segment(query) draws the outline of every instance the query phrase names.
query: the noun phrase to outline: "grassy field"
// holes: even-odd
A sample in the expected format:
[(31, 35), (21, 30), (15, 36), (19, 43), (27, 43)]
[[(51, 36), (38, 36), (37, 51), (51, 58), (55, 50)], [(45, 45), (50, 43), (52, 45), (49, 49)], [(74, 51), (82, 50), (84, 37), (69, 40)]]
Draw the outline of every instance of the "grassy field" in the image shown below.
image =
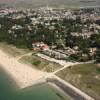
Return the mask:
[(27, 49), (19, 49), (12, 45), (7, 45), (9, 44), (5, 43), (0, 42), (0, 49), (3, 50), (3, 51), (11, 56), (15, 57), (23, 55), (29, 52), (31, 52)]
[(58, 76), (66, 81), (67, 81), (75, 86), (85, 92), (91, 96), (93, 96), (96, 100), (100, 100), (100, 67), (95, 64), (80, 64), (82, 65), (70, 66), (69, 68), (65, 69), (62, 71), (58, 73), (57, 72), (57, 76)]
[(21, 61), (25, 63), (30, 64), (35, 68), (46, 72), (53, 72), (62, 67), (62, 66), (56, 63), (48, 61), (39, 57), (35, 55), (30, 55), (32, 56), (26, 56), (22, 57), (19, 61)]

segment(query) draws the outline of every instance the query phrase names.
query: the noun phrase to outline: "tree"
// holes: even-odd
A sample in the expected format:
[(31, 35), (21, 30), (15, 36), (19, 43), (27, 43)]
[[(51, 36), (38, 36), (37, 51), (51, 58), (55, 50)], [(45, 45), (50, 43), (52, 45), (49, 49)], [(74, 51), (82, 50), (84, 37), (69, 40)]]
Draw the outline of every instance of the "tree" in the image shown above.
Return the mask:
[(91, 46), (94, 47), (100, 48), (100, 34), (95, 34), (91, 35), (90, 42), (91, 40)]
[(96, 62), (99, 63), (100, 63), (100, 50), (97, 50), (96, 53)]
[(71, 35), (68, 35), (66, 38), (66, 46), (68, 46), (72, 48), (74, 46), (75, 46), (76, 37)]

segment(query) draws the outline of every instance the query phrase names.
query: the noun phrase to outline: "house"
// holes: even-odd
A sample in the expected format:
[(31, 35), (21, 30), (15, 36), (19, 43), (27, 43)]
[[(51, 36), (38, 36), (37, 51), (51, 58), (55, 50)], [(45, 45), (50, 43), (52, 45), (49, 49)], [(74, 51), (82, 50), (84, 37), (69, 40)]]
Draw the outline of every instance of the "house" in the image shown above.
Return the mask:
[(12, 26), (13, 31), (14, 30), (18, 30), (24, 28), (20, 25), (18, 25), (14, 24), (16, 25)]
[(42, 50), (43, 51), (49, 50), (49, 46), (48, 45), (43, 43), (44, 42), (33, 42), (32, 44), (33, 50), (40, 51)]
[(48, 50), (44, 52), (43, 53), (51, 57), (58, 59), (62, 59), (67, 58), (67, 55), (62, 53), (61, 52), (49, 49), (50, 50)]
[(39, 42), (33, 42), (32, 45), (33, 50), (40, 50), (39, 46), (40, 46)]
[(90, 55), (94, 55), (96, 53), (97, 49), (95, 46), (94, 48), (90, 48)]
[(40, 48), (44, 51), (45, 51), (49, 50), (49, 46), (46, 44), (45, 44)]

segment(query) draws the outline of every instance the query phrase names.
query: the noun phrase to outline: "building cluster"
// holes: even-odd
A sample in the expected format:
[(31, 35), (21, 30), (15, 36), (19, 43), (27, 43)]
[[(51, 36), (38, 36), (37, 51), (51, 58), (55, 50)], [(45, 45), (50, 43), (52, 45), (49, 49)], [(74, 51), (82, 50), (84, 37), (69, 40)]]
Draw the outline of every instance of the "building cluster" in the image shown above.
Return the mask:
[(18, 11), (12, 8), (7, 9), (9, 8), (3, 8), (5, 9), (0, 9), (0, 17), (4, 17), (5, 15), (12, 14)]
[(33, 50), (36, 51), (42, 51), (40, 50), (45, 51), (49, 50), (49, 46), (48, 45), (43, 43), (44, 42), (33, 42), (32, 45)]
[[(43, 7), (44, 8), (33, 9), (21, 10), (11, 9), (13, 8), (7, 9), (0, 9), (0, 17), (4, 17), (5, 16), (9, 18), (16, 19), (16, 20), (19, 19), (23, 19), (27, 17), (33, 22), (31, 24), (35, 25), (39, 24), (39, 23), (44, 25), (47, 26), (51, 26), (55, 25), (57, 23), (51, 22), (53, 23), (49, 23), (50, 21), (55, 20), (60, 21), (58, 20), (69, 19), (77, 20), (75, 19), (80, 18), (82, 22), (86, 22), (88, 20), (93, 21), (100, 20), (100, 12), (99, 14), (100, 9), (98, 8), (99, 11), (97, 13), (94, 9), (94, 11), (90, 13), (91, 12), (83, 12), (85, 11), (81, 9), (75, 10), (68, 9), (62, 8), (57, 8)], [(91, 26), (91, 27), (98, 28), (100, 29), (100, 26), (92, 25)], [(54, 27), (51, 27), (51, 28), (52, 29)]]
[[(80, 36), (84, 38), (90, 38), (92, 34), (99, 34), (100, 30), (100, 8), (94, 8), (87, 10), (89, 9), (79, 9), (75, 10), (62, 8), (57, 8), (45, 7), (41, 7), (43, 8), (34, 9), (18, 10), (10, 8), (11, 9), (0, 9), (0, 18), (5, 17), (10, 18), (8, 19), (19, 20), (26, 20), (26, 18), (29, 22), (30, 20), (30, 24), (20, 25), (22, 24), (16, 24), (11, 27), (12, 28), (8, 30), (8, 33), (13, 33), (14, 35), (14, 30), (20, 30), (25, 28), (26, 26), (29, 31), (29, 33), (32, 29), (37, 28), (37, 25), (42, 25), (44, 27), (49, 27), (50, 30), (55, 30), (55, 26), (58, 21), (61, 21), (65, 19), (70, 20), (68, 19), (75, 20), (80, 19), (83, 24), (82, 26), (80, 23), (80, 27), (82, 27), (82, 31), (80, 32), (71, 32), (71, 35), (74, 36), (78, 37)], [(46, 51), (45, 53), (50, 55), (54, 55), (58, 58), (66, 57), (65, 55), (69, 56), (69, 55), (77, 53), (78, 50), (70, 48), (69, 47), (65, 50), (50, 50), (49, 46), (46, 44), (42, 42), (37, 42), (39, 41), (31, 43), (34, 50), (41, 50)], [(90, 48), (91, 54), (95, 51), (96, 51), (96, 48)], [(62, 26), (59, 26), (63, 29), (65, 29), (61, 31), (64, 32), (66, 27)], [(79, 26), (78, 23), (76, 23), (76, 26)], [(97, 20), (99, 23), (98, 25), (96, 22)], [(0, 29), (2, 26), (2, 24), (0, 24)], [(89, 22), (89, 24), (85, 24), (87, 22)], [(35, 34), (37, 30), (35, 30), (34, 32)], [(57, 31), (56, 29), (56, 33), (60, 33)]]

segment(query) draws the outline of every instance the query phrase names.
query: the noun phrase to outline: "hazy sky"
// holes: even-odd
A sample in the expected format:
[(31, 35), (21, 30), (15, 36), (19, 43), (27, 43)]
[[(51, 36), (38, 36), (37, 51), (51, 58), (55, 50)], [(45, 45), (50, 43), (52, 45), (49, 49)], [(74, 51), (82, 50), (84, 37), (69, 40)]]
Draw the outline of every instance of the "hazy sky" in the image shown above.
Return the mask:
[[(0, 2), (14, 2), (18, 1), (16, 2), (21, 1), (25, 1), (29, 2), (34, 1), (32, 2), (40, 1), (44, 2), (44, 0), (0, 0)], [(62, 1), (66, 2), (64, 1), (69, 2), (70, 2), (83, 1), (100, 1), (100, 0), (53, 0), (55, 1), (59, 1), (57, 2)], [(50, 1), (54, 1), (52, 0), (47, 0)]]
[[(60, 5), (67, 5), (72, 4), (85, 5), (83, 6), (88, 5), (92, 6), (91, 5), (93, 6), (100, 5), (100, 0), (6, 0), (0, 0), (0, 3), (9, 3), (7, 4), (11, 3), (10, 4), (18, 2), (16, 3), (20, 3), (20, 1), (23, 1), (27, 4), (42, 5), (43, 5), (47, 3), (47, 2), (48, 1), (49, 4), (51, 5), (55, 4)], [(78, 2), (80, 1), (95, 1), (93, 2)]]

